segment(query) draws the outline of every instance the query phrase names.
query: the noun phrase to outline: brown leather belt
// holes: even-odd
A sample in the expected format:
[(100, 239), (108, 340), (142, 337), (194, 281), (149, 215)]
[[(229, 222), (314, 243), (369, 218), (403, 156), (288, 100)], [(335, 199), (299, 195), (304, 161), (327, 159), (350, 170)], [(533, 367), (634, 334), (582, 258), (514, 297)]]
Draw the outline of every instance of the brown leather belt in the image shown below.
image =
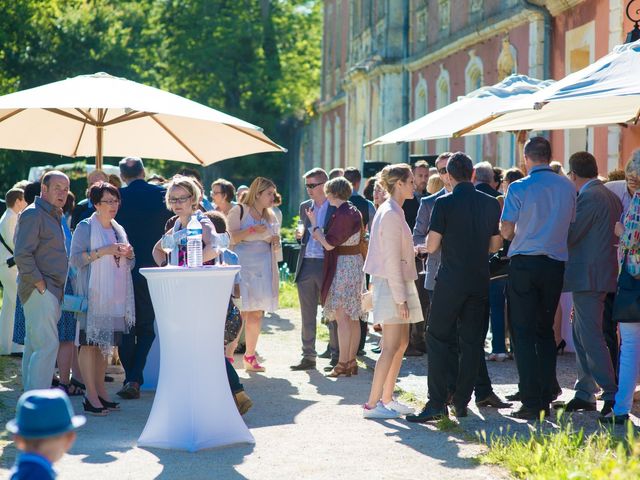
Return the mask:
[(336, 247), (336, 251), (337, 255), (359, 255), (361, 254), (360, 247), (359, 245), (352, 245), (350, 246), (340, 246)]

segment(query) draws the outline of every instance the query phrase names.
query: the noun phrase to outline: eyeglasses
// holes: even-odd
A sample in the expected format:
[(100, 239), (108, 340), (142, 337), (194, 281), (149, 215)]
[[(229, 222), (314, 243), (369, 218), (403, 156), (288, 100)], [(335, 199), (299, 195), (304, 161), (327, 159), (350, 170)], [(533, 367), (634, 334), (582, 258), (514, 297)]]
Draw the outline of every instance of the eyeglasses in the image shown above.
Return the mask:
[(310, 190), (316, 188), (316, 187), (324, 184), (326, 182), (322, 182), (320, 183), (311, 183), (305, 184), (306, 188)]
[(168, 203), (172, 205), (175, 204), (183, 204), (187, 202), (191, 199), (191, 195), (183, 197), (178, 197), (170, 198), (168, 199)]
[(448, 173), (446, 167), (442, 167), (444, 168), (438, 169), (438, 174), (443, 175)]
[(110, 206), (118, 205), (120, 204), (120, 200), (108, 200), (106, 201), (101, 201), (98, 203), (103, 204)]
[(224, 192), (220, 191), (211, 190), (211, 192), (210, 192), (212, 196), (217, 194), (221, 194)]

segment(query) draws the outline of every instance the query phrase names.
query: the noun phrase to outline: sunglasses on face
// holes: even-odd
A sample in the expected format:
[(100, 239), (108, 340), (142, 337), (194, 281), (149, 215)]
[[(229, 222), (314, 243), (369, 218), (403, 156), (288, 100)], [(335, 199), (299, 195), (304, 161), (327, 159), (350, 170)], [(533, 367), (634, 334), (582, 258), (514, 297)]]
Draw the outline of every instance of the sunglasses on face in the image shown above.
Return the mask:
[(310, 190), (311, 190), (317, 187), (318, 186), (322, 185), (326, 182), (323, 182), (319, 183), (309, 183), (305, 184), (306, 188)]
[(438, 173), (441, 175), (447, 174), (448, 173), (446, 167), (444, 167), (439, 169), (438, 168)]

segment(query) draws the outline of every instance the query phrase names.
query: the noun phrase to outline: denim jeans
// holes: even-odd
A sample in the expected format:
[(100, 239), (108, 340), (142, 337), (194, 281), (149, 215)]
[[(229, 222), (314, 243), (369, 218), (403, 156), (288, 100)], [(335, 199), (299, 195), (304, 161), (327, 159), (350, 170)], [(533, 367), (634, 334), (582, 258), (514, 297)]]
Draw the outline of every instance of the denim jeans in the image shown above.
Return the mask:
[(640, 369), (640, 323), (626, 323), (620, 322), (619, 324), (621, 340), (619, 376), (618, 390), (615, 397), (614, 414), (619, 415), (628, 414), (631, 410), (636, 382)]
[(506, 279), (495, 280), (490, 283), (489, 300), (492, 337), (492, 353), (506, 353), (505, 334), (505, 301), (506, 303), (505, 291), (507, 280)]

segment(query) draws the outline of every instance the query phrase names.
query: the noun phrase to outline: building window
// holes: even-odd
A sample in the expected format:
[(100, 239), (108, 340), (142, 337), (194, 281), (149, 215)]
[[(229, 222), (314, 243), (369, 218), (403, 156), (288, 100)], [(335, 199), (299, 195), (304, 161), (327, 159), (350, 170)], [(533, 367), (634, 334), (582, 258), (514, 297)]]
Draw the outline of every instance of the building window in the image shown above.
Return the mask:
[(449, 29), (450, 25), (450, 4), (449, 0), (439, 0), (438, 4), (439, 6), (438, 13), (439, 11), (439, 25), (441, 31)]
[[(441, 71), (436, 83), (436, 108), (439, 109), (447, 106), (450, 102), (450, 79), (448, 71), (444, 69), (443, 65), (440, 65)], [(445, 138), (436, 140), (436, 154), (440, 154), (449, 150), (449, 139)]]
[[(415, 120), (424, 116), (428, 113), (428, 89), (426, 81), (421, 75), (414, 94), (414, 103), (413, 107)], [(422, 141), (420, 142), (415, 142), (414, 149), (414, 153), (427, 153), (427, 141)]]
[(483, 7), (483, 0), (470, 0), (470, 12), (473, 13), (477, 13), (481, 11)]
[[(466, 94), (475, 91), (483, 85), (483, 64), (480, 58), (475, 55), (475, 50), (470, 50), (469, 55), (470, 59), (465, 70), (465, 82)], [(472, 135), (474, 136), (465, 137), (465, 148), (466, 152), (474, 162), (478, 162), (483, 161), (483, 135)]]
[(332, 131), (331, 120), (327, 119), (325, 124), (324, 133), (324, 157), (323, 161), (325, 169), (330, 169), (332, 164)]
[(334, 141), (333, 166), (336, 167), (342, 167), (342, 157), (341, 153), (342, 149), (342, 143), (341, 122), (340, 117), (336, 117), (334, 128), (333, 143)]
[(422, 43), (426, 41), (427, 37), (427, 21), (428, 21), (426, 8), (422, 10), (417, 12), (416, 17), (416, 39), (417, 43)]

